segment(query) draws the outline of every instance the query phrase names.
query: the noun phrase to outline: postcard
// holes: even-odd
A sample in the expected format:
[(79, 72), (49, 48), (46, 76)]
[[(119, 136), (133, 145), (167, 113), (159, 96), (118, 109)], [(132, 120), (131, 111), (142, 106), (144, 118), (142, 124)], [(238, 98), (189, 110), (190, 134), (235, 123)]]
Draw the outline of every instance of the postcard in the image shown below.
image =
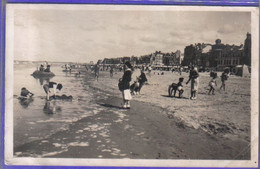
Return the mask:
[(91, 5), (61, 4), (6, 4), (5, 104), (5, 161), (6, 165), (55, 166), (117, 166), (148, 167), (258, 167), (259, 71), (259, 7), (222, 7), (143, 5)]

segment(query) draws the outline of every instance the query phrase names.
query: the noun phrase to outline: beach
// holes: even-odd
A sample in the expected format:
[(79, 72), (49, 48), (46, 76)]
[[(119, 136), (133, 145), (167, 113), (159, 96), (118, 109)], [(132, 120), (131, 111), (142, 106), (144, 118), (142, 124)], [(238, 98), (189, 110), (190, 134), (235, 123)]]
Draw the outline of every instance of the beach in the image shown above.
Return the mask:
[[(95, 80), (93, 73), (83, 69), (80, 77), (75, 78), (73, 74), (69, 76), (78, 89), (76, 94), (64, 86), (63, 92), (73, 95), (72, 102), (56, 102), (61, 107), (61, 111), (53, 115), (49, 115), (45, 116), (45, 121), (49, 122), (51, 117), (53, 122), (57, 121), (54, 116), (58, 115), (62, 116), (64, 112), (71, 111), (72, 118), (67, 114), (66, 119), (74, 119), (67, 121), (66, 125), (58, 128), (44, 137), (38, 137), (29, 141), (25, 141), (15, 144), (14, 151), (14, 155), (18, 157), (59, 158), (112, 158), (119, 159), (123, 158), (138, 159), (219, 159), (247, 160), (250, 158), (250, 78), (244, 78), (232, 76), (226, 82), (226, 91), (217, 89), (214, 95), (208, 95), (210, 77), (208, 72), (200, 73), (200, 82), (198, 96), (197, 100), (190, 100), (190, 84), (184, 84), (184, 93), (182, 98), (168, 97), (168, 86), (173, 82), (177, 83), (180, 76), (184, 77), (184, 82), (188, 81), (188, 73), (183, 72), (181, 76), (176, 72), (164, 71), (164, 75), (160, 75), (162, 71), (145, 72), (147, 77), (148, 81), (142, 88), (140, 95), (134, 95), (131, 104), (131, 109), (121, 109), (122, 105), (122, 95), (117, 86), (118, 79), (122, 77), (123, 72), (115, 72), (112, 78), (108, 71), (100, 71), (99, 81)], [(131, 84), (140, 74), (140, 70), (137, 69), (133, 72)], [(19, 140), (19, 132), (15, 131), (16, 135), (14, 138)], [(43, 129), (41, 128), (34, 128), (39, 134)], [(217, 78), (218, 88), (221, 84), (220, 78)], [(63, 107), (74, 107), (68, 110)]]

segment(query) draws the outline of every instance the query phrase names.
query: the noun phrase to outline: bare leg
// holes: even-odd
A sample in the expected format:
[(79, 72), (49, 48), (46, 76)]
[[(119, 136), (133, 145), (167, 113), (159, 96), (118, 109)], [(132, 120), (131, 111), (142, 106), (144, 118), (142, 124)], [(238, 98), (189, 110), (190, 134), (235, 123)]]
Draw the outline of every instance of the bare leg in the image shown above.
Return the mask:
[(197, 97), (197, 91), (194, 91), (194, 95), (193, 99), (195, 99), (196, 101)]
[(180, 90), (179, 93), (179, 99), (181, 97), (184, 91), (182, 90)]
[(127, 99), (126, 104), (127, 108), (130, 109), (130, 101), (128, 100)]
[(174, 90), (174, 98), (176, 95), (176, 90)]
[(46, 97), (48, 101), (49, 99), (49, 92), (47, 92), (47, 96)]
[(168, 95), (171, 96), (172, 96), (172, 86), (170, 85), (168, 89)]
[(124, 98), (124, 92), (122, 92), (123, 98), (123, 108), (126, 108), (126, 100)]
[(210, 90), (209, 90), (208, 94), (209, 96), (213, 88), (210, 86)]

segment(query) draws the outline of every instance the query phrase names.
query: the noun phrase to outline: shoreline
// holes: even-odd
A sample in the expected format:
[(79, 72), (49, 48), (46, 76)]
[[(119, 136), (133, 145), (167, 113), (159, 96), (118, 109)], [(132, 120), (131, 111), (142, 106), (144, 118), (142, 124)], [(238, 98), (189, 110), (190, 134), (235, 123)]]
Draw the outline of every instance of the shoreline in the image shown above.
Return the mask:
[[(246, 148), (248, 143), (239, 140), (235, 141), (210, 135), (199, 129), (195, 129), (187, 127), (179, 123), (174, 118), (172, 119), (161, 113), (165, 110), (159, 107), (153, 106), (136, 101), (133, 101), (131, 106), (136, 107), (129, 110), (122, 110), (118, 113), (103, 111), (93, 116), (86, 117), (70, 124), (67, 130), (57, 132), (48, 138), (31, 142), (17, 148), (14, 152), (24, 152), (23, 157), (29, 156), (47, 158), (103, 158), (120, 159), (124, 158), (137, 159), (212, 159), (217, 160), (226, 159), (250, 159), (250, 154)], [(108, 99), (99, 101), (103, 106), (111, 108), (116, 111), (120, 106), (117, 102), (121, 99), (112, 97)], [(244, 153), (240, 154), (244, 149)], [(136, 110), (142, 107), (139, 111)]]
[(71, 123), (67, 129), (63, 131), (58, 131), (46, 139), (36, 140), (15, 148), (15, 152), (18, 157), (22, 156), (66, 158), (119, 158), (148, 159), (240, 159), (250, 159), (250, 147), (248, 147), (248, 142), (243, 139), (235, 138), (231, 139), (220, 135), (209, 134), (200, 128), (194, 128), (188, 125), (172, 112), (163, 107), (137, 100), (135, 96), (131, 104), (131, 110), (120, 109), (122, 100), (118, 91), (111, 92), (107, 99), (102, 99), (102, 95), (106, 94), (106, 90), (99, 89), (92, 77), (87, 76), (81, 78), (89, 78), (85, 82), (97, 92), (96, 103), (106, 108), (93, 116), (85, 117), (75, 122)]

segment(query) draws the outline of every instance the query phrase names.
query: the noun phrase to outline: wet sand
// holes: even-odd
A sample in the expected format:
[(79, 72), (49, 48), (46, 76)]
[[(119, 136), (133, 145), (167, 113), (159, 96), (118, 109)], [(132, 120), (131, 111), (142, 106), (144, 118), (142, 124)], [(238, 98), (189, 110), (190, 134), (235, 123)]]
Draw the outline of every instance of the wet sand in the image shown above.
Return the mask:
[[(149, 85), (145, 85), (140, 96), (134, 96), (130, 110), (121, 109), (121, 95), (117, 88), (117, 79), (123, 74), (117, 73), (113, 78), (109, 78), (109, 72), (101, 72), (99, 82), (95, 81), (89, 75), (85, 77), (85, 83), (94, 89), (99, 92), (96, 103), (105, 109), (100, 112), (72, 123), (65, 129), (54, 134), (47, 138), (30, 142), (18, 147), (14, 148), (15, 155), (25, 157), (44, 157), (67, 158), (120, 158), (143, 159), (245, 159), (250, 159), (250, 141), (249, 137), (250, 113), (248, 119), (239, 120), (240, 116), (233, 116), (233, 121), (229, 121), (229, 124), (223, 126), (228, 118), (232, 113), (246, 104), (236, 104), (238, 108), (233, 110), (231, 99), (228, 103), (231, 107), (221, 103), (221, 97), (230, 98), (229, 93), (220, 96), (218, 105), (209, 106), (201, 100), (209, 100), (206, 95), (195, 101), (187, 100), (188, 94), (187, 89), (183, 99), (169, 98), (165, 94), (165, 87), (168, 83), (157, 78), (172, 80), (166, 77), (172, 75), (148, 77)], [(221, 114), (221, 110), (229, 111), (231, 113), (225, 117), (220, 117), (215, 114)], [(102, 99), (103, 94), (108, 92), (111, 96), (107, 99)], [(239, 121), (240, 123), (232, 125), (234, 121)], [(156, 85), (155, 82), (162, 82), (162, 87), (160, 84)], [(241, 99), (241, 103), (247, 101), (247, 99)], [(247, 112), (247, 107), (244, 112), (238, 112), (241, 114)], [(160, 90), (164, 90), (164, 92), (159, 94)], [(194, 115), (192, 117), (190, 109)], [(178, 115), (182, 111), (182, 116)]]
[(19, 152), (23, 152), (23, 156), (44, 157), (69, 158), (120, 158), (143, 159), (235, 159), (250, 159), (248, 143), (241, 140), (232, 140), (225, 138), (221, 138), (210, 135), (201, 130), (187, 127), (180, 123), (170, 116), (163, 114), (164, 110), (158, 107), (152, 106), (148, 104), (134, 101), (130, 110), (120, 110), (120, 115), (112, 110), (118, 110), (120, 106), (120, 99), (116, 98), (110, 98), (107, 100), (100, 100), (99, 103), (101, 106), (110, 107), (111, 111), (104, 111), (93, 116), (82, 119), (70, 125), (67, 130), (57, 132), (47, 139), (31, 142), (15, 149), (18, 156)]

